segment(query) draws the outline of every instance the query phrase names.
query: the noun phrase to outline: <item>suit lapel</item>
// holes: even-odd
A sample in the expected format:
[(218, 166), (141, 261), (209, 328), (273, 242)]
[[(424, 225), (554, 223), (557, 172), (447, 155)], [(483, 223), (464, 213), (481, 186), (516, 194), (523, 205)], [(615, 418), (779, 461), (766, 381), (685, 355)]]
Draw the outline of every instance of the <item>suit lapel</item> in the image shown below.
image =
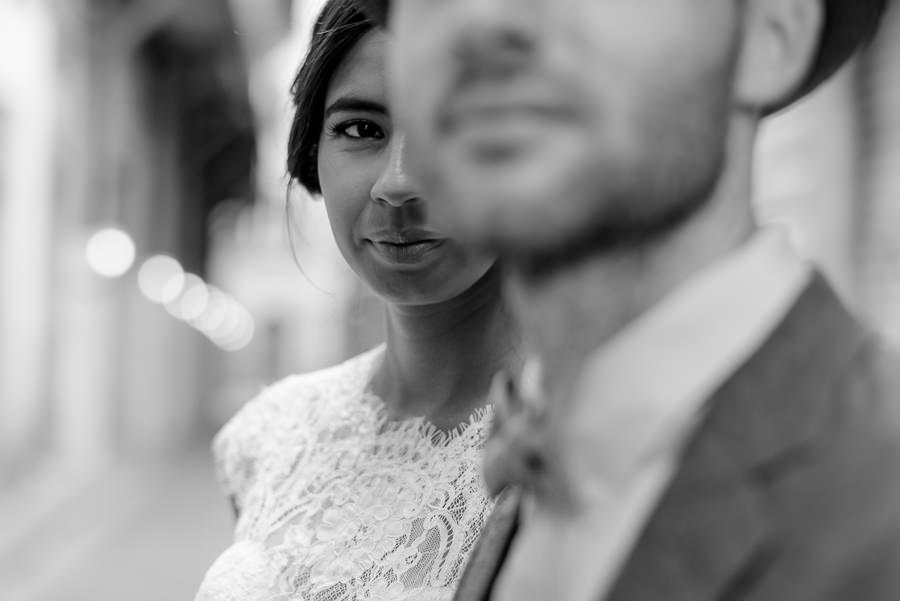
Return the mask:
[(637, 545), (607, 599), (611, 601), (713, 601), (723, 591), (763, 564), (777, 542), (766, 517), (760, 493), (754, 486), (735, 473), (726, 452), (711, 441), (694, 450), (693, 462), (707, 472), (681, 472), (672, 482), (656, 512), (646, 526)]
[(818, 273), (768, 340), (709, 401), (705, 419), (685, 451), (680, 468), (643, 531), (633, 551), (605, 601), (711, 601), (729, 598), (729, 592), (739, 590), (763, 574), (779, 544), (778, 533), (766, 515), (765, 484), (796, 468), (786, 459), (799, 449), (811, 454), (826, 436), (833, 405), (827, 401), (829, 389), (867, 338), (861, 326), (847, 312)]
[(508, 487), (499, 494), (493, 510), (468, 561), (453, 599), (455, 601), (488, 601), (492, 588), (518, 526), (518, 518), (520, 495), (517, 489)]

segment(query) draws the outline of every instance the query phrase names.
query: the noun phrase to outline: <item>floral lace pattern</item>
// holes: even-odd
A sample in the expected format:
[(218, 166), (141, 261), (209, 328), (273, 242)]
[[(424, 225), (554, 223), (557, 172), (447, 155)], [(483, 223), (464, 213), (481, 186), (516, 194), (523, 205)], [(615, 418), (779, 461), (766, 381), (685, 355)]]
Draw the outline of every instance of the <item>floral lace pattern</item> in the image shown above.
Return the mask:
[(403, 601), (445, 601), (451, 598), (467, 558), (492, 507), (480, 477), (481, 452), (491, 422), (491, 408), (478, 411), (453, 432), (441, 432), (421, 418), (391, 421), (381, 400), (365, 391), (370, 377), (384, 350), (381, 346), (333, 368), (282, 380), (248, 403), (216, 436), (214, 449), (220, 480), (241, 511), (235, 530), (235, 542), (209, 569), (195, 601)]

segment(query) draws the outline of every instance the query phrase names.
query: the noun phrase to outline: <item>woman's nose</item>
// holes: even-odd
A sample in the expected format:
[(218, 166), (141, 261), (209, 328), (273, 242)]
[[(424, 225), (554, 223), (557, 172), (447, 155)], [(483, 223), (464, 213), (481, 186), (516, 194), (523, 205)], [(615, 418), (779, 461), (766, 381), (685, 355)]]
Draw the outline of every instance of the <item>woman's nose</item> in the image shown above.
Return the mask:
[(409, 172), (408, 167), (408, 146), (405, 135), (395, 134), (390, 143), (388, 160), (378, 179), (372, 187), (371, 196), (373, 200), (384, 202), (395, 207), (399, 207), (409, 202), (419, 199), (420, 195), (418, 184)]

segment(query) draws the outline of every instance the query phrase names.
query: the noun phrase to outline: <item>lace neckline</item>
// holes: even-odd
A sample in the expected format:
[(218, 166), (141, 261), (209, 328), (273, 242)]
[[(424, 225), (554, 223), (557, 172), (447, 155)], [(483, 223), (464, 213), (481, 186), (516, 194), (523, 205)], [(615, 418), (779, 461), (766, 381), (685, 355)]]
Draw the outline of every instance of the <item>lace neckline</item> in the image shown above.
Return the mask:
[(196, 601), (273, 601), (277, 599), (305, 599), (309, 601), (352, 601), (363, 598), (384, 601), (450, 601), (466, 560), (493, 506), (481, 479), (481, 453), (494, 411), (490, 406), (480, 407), (451, 431), (438, 428), (423, 417), (389, 419), (387, 407), (377, 395), (366, 392), (372, 369), (385, 349), (382, 345), (331, 368), (291, 377), (267, 389), (230, 422), (217, 438), (217, 463), (227, 489), (241, 508), (233, 545), (214, 562), (205, 579)]
[(420, 435), (422, 439), (427, 439), (436, 447), (448, 446), (460, 439), (473, 427), (493, 419), (493, 406), (487, 405), (477, 408), (463, 421), (450, 430), (439, 428), (423, 416), (407, 417), (397, 419), (389, 417), (386, 404), (379, 396), (367, 390), (363, 395), (365, 400), (375, 406), (380, 426), (379, 434), (399, 429), (415, 429)]
[(432, 423), (426, 416), (413, 416), (398, 418), (390, 417), (388, 406), (382, 397), (371, 390), (371, 380), (384, 358), (387, 344), (383, 343), (368, 352), (365, 358), (369, 362), (365, 371), (368, 375), (362, 386), (361, 396), (364, 402), (373, 408), (375, 413), (376, 421), (379, 425), (379, 434), (399, 429), (415, 429), (423, 439), (429, 440), (436, 447), (448, 446), (460, 439), (473, 427), (484, 423), (493, 419), (493, 406), (487, 402), (483, 405), (475, 409), (461, 422), (449, 430), (441, 428)]

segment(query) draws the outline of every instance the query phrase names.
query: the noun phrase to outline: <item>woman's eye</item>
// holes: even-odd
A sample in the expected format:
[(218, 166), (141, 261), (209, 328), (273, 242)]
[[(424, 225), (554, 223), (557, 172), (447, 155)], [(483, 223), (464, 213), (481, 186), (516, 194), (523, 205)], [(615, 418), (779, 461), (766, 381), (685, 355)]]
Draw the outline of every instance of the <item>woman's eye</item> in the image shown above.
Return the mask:
[(335, 129), (337, 134), (356, 139), (380, 139), (384, 137), (384, 134), (380, 127), (371, 121), (363, 120), (356, 120), (343, 123), (338, 125)]

